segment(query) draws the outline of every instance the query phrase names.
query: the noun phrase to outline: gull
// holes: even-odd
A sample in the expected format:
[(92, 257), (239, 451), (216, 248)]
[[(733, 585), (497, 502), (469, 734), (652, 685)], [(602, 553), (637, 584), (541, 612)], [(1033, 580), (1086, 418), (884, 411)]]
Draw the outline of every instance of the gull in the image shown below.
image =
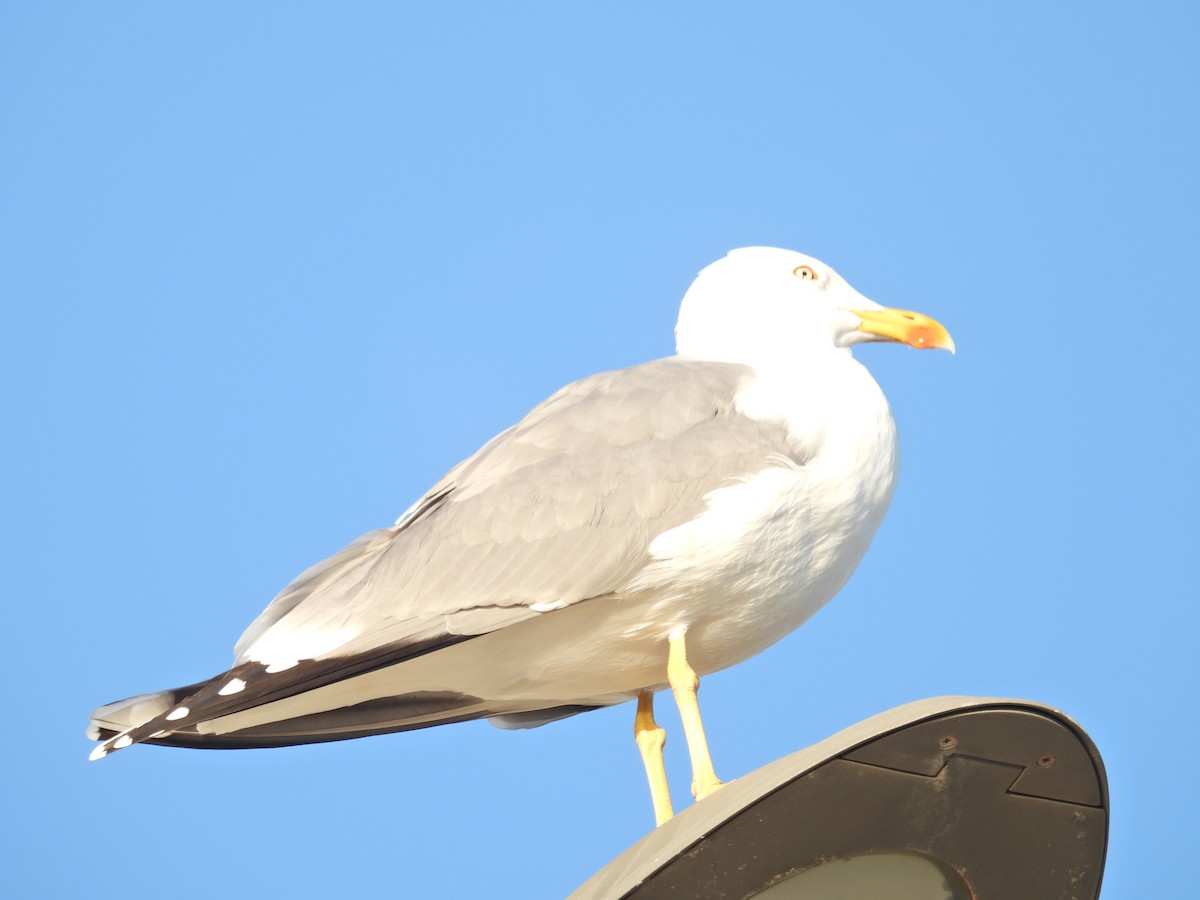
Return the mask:
[(790, 250), (750, 246), (732, 251), (699, 273), (680, 304), (674, 356), (588, 377), (562, 388), (441, 478), (390, 527), (369, 532), (288, 584), (240, 636), (231, 669), (202, 682), (120, 700), (95, 710), (88, 731), (95, 760), (136, 743), (203, 748), (270, 747), (345, 739), (482, 718), (504, 728), (534, 727), (585, 711), (636, 699), (634, 728), (658, 825), (673, 815), (662, 754), (665, 735), (654, 719), (653, 694), (670, 687), (680, 711), (698, 801), (719, 788), (697, 703), (698, 678), (747, 660), (801, 625), (840, 590), (859, 564), (890, 503), (899, 469), (894, 420), (880, 387), (850, 352), (857, 343), (888, 340), (918, 348), (955, 349), (946, 328), (922, 314), (880, 306), (857, 292), (826, 263)]

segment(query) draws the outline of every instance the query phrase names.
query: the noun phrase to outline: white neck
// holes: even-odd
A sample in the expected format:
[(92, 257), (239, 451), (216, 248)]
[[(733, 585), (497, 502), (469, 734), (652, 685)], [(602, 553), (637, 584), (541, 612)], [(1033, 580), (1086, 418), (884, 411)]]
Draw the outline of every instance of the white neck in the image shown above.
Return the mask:
[(886, 398), (868, 371), (845, 350), (823, 355), (820, 361), (760, 368), (735, 398), (737, 411), (756, 419), (781, 422), (787, 427), (794, 456), (821, 477), (853, 479), (873, 495), (870, 499), (886, 507), (898, 473), (899, 456), (894, 422)]

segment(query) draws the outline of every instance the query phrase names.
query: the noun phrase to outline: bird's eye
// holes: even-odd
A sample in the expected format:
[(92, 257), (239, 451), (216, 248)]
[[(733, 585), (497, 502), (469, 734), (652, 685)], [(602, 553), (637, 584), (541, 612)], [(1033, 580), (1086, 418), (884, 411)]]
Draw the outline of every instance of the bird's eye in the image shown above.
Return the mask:
[(817, 280), (817, 275), (814, 269), (807, 265), (800, 265), (793, 270), (793, 275), (794, 275), (802, 280), (811, 281)]

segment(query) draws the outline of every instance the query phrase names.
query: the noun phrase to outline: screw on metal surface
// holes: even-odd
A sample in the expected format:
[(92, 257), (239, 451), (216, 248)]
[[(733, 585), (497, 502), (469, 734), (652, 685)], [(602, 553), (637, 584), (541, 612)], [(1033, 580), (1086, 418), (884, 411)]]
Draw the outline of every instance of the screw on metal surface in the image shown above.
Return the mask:
[(1039, 767), (1047, 768), (1053, 765), (1056, 761), (1056, 757), (1051, 754), (1047, 754), (1038, 758), (1037, 763)]
[(952, 736), (944, 736), (938, 740), (937, 745), (940, 749), (947, 750), (955, 748), (957, 745), (957, 739)]

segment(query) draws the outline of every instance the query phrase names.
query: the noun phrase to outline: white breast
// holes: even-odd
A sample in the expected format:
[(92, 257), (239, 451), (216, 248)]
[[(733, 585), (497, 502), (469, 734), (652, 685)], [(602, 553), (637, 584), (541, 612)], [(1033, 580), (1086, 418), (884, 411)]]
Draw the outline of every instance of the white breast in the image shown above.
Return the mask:
[(778, 457), (748, 479), (710, 493), (708, 509), (700, 517), (659, 536), (650, 547), (654, 561), (636, 577), (630, 589), (654, 595), (653, 608), (636, 630), (668, 631), (686, 625), (691, 663), (701, 673), (727, 667), (753, 655), (799, 626), (837, 593), (860, 562), (888, 507), (898, 472), (898, 454), (894, 424), (885, 397), (867, 371), (846, 354), (839, 355), (836, 366), (823, 366), (820, 379), (798, 372), (761, 373), (737, 397), (737, 410), (754, 418), (781, 421), (787, 425), (796, 460)]

